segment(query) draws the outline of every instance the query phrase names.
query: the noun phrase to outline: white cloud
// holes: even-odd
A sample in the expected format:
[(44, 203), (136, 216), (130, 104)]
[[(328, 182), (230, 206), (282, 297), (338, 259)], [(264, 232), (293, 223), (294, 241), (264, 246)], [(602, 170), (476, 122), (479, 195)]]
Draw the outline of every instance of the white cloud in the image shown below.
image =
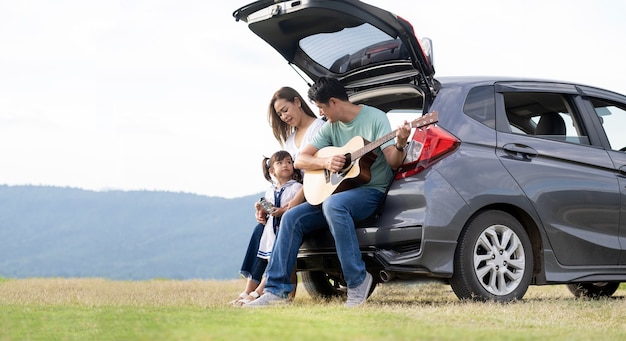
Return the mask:
[[(305, 96), (306, 84), (278, 54), (252, 33), (243, 22), (235, 22), (231, 12), (248, 2), (165, 1), (112, 2), (103, 0), (89, 1), (68, 0), (62, 1), (27, 0), (0, 3), (0, 133), (0, 184), (44, 184), (98, 189), (107, 188), (172, 190), (230, 197), (262, 192), (268, 185), (258, 169), (261, 158), (279, 148), (267, 124), (266, 111), (269, 98), (276, 89), (284, 85), (293, 86)], [(622, 38), (625, 27), (620, 15), (626, 8), (625, 4), (606, 0), (592, 3), (577, 1), (435, 1), (427, 2), (370, 0), (371, 4), (383, 7), (409, 20), (419, 35), (433, 38), (437, 75), (496, 75), (531, 76), (577, 81), (625, 93)]]

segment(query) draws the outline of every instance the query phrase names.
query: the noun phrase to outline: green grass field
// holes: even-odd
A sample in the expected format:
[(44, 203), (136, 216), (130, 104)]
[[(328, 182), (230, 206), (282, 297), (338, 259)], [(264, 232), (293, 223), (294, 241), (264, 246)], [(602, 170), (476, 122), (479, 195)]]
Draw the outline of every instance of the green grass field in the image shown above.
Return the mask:
[(611, 299), (575, 299), (564, 286), (531, 287), (522, 301), (507, 304), (460, 302), (447, 285), (435, 283), (404, 283), (379, 285), (365, 306), (354, 309), (344, 308), (341, 301), (318, 301), (311, 299), (302, 287), (291, 305), (264, 309), (244, 309), (232, 307), (229, 303), (243, 288), (244, 280), (220, 281), (187, 281), (159, 280), (134, 282), (97, 279), (40, 279), (0, 280), (0, 340), (297, 340), (604, 340), (626, 339), (626, 302), (624, 298), (626, 287), (622, 286)]

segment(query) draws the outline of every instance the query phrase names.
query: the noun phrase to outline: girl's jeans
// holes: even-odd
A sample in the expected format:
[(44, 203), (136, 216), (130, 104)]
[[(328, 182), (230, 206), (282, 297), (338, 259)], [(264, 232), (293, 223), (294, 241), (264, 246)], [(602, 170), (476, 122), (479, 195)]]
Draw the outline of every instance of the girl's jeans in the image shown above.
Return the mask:
[(255, 227), (251, 236), (250, 240), (240, 271), (241, 275), (246, 278), (250, 278), (258, 283), (260, 283), (267, 264), (257, 257), (258, 250), (262, 234), (264, 229), (264, 225), (259, 223)]

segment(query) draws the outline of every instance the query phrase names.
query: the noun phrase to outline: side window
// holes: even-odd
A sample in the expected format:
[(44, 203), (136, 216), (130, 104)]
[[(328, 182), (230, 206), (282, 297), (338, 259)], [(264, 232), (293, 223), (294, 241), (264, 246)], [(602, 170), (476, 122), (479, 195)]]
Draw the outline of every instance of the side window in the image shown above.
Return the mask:
[(516, 134), (529, 135), (535, 136), (541, 138), (573, 143), (580, 144), (589, 144), (589, 140), (571, 103), (570, 98), (566, 95), (550, 93), (510, 92), (512, 93), (503, 93), (506, 112), (511, 132)]
[(495, 94), (493, 86), (480, 86), (470, 90), (464, 104), (463, 111), (466, 115), (482, 123), (487, 126), (495, 129)]
[(623, 129), (626, 125), (626, 105), (613, 103), (599, 99), (592, 99), (592, 102), (608, 139), (612, 150), (626, 151), (626, 136), (623, 132)]

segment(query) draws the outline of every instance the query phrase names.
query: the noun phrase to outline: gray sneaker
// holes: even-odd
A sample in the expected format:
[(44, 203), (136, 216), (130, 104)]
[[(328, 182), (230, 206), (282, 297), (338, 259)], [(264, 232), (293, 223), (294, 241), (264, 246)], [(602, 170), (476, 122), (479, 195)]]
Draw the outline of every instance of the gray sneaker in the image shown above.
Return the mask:
[(373, 277), (366, 271), (366, 277), (364, 281), (357, 287), (352, 289), (348, 288), (348, 296), (347, 301), (345, 305), (347, 307), (354, 307), (362, 305), (366, 301), (372, 285), (373, 283)]
[(288, 303), (288, 298), (283, 298), (277, 295), (273, 294), (269, 292), (264, 292), (260, 297), (251, 302), (247, 303), (242, 306), (244, 308), (254, 308), (267, 307), (286, 304)]

